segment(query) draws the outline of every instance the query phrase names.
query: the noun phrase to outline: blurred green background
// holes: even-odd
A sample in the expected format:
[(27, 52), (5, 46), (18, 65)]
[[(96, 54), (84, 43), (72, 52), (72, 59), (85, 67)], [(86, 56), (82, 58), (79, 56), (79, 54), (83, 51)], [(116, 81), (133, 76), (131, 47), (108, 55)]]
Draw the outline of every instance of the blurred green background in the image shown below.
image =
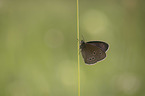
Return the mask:
[[(0, 0), (0, 96), (77, 96), (77, 47), (76, 24), (76, 0)], [(85, 64), (81, 56), (81, 63), (81, 96), (145, 96), (145, 50), (145, 0), (80, 0), (80, 38), (82, 39), (81, 35), (83, 35), (86, 41), (95, 40), (99, 40), (107, 42), (110, 46), (109, 50), (107, 52), (107, 58), (95, 65), (90, 66)]]

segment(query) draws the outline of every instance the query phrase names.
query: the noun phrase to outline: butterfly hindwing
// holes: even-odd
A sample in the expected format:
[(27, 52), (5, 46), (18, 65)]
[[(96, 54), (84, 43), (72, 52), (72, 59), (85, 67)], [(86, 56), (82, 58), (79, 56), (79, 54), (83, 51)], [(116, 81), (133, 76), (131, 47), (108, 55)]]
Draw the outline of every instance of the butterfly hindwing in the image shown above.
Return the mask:
[(86, 64), (93, 64), (99, 61), (104, 59), (106, 57), (106, 53), (100, 48), (94, 45), (89, 43), (85, 43), (85, 45), (81, 50), (82, 55)]

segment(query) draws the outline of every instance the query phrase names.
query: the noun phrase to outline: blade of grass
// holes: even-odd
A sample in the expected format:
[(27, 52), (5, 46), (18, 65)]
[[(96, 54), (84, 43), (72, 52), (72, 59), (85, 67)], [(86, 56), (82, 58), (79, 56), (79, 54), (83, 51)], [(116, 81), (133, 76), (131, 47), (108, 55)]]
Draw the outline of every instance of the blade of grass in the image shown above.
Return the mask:
[(77, 44), (78, 48), (78, 96), (80, 96), (80, 64), (79, 51), (79, 40), (80, 42), (79, 37), (79, 0), (77, 0), (77, 36), (78, 44), (77, 42), (78, 46)]

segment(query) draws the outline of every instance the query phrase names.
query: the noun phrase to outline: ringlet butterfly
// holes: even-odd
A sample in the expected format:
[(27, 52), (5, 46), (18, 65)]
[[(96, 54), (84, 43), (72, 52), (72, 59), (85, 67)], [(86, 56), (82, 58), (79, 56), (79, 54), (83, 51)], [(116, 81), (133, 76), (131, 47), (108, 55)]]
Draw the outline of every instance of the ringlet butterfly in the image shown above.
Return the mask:
[(85, 62), (85, 63), (90, 65), (94, 64), (99, 61), (103, 60), (106, 56), (106, 53), (105, 53), (107, 50), (109, 46), (108, 44), (102, 41), (94, 41), (84, 42), (82, 39), (81, 41), (80, 47), (82, 55), (82, 56)]

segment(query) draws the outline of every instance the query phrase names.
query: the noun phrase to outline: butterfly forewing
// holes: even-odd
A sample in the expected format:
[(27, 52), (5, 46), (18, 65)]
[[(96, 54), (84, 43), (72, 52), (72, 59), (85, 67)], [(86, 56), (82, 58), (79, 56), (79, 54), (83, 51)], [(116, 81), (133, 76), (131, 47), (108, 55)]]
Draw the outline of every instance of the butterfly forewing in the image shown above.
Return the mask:
[(93, 45), (94, 45), (98, 47), (105, 52), (106, 52), (109, 46), (107, 43), (100, 41), (88, 41), (90, 42), (85, 42), (90, 44)]

